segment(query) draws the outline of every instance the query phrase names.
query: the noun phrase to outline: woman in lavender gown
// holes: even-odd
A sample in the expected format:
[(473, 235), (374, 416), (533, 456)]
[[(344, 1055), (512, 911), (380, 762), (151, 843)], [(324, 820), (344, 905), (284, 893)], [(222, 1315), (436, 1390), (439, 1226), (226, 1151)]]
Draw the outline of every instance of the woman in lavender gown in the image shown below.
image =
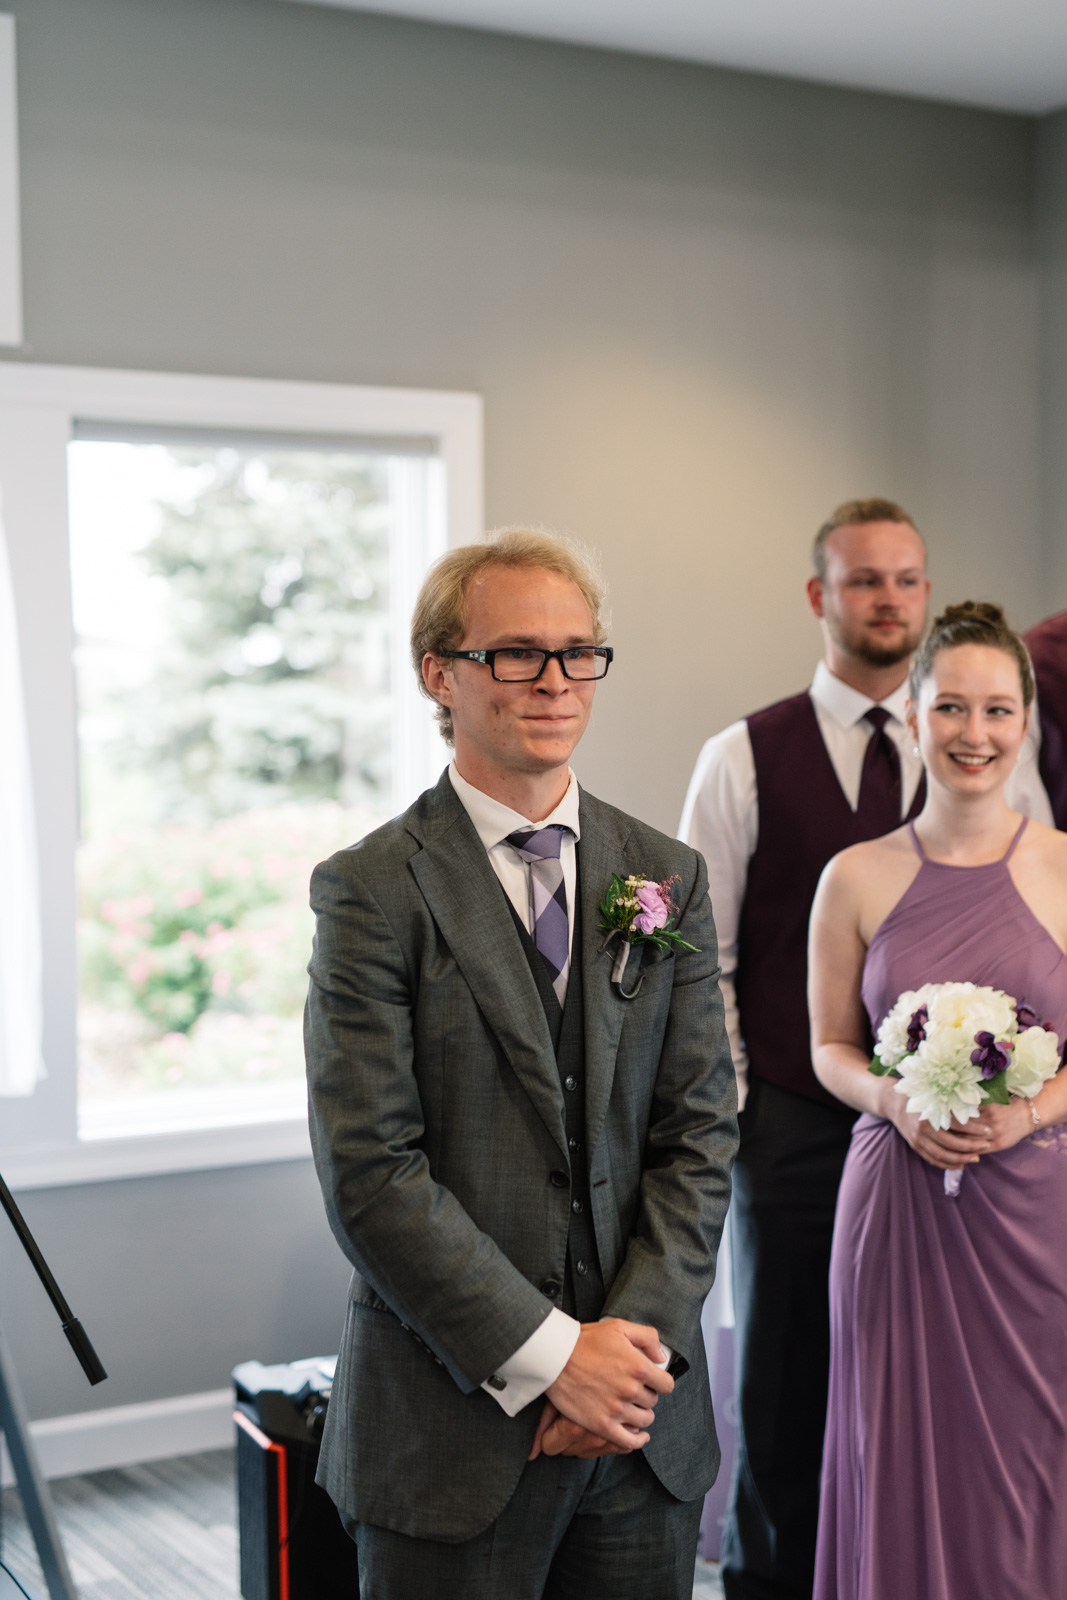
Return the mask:
[[(811, 1006), (815, 1071), (832, 1092), (859, 1112), (838, 1201), (831, 1272), (832, 1360), (814, 1600), (1062, 1600), (1067, 1594), (1067, 1070), (1046, 1082), (1035, 1099), (985, 1105), (977, 1119), (941, 1132), (909, 1113), (892, 1080), (868, 1073), (871, 1034), (902, 992), (930, 982), (967, 981), (1002, 989), (1067, 1037), (1067, 837), (1011, 811), (1002, 792), (1022, 746), (1034, 692), (1028, 657), (997, 607), (967, 603), (938, 618), (912, 672), (911, 728), (926, 766), (929, 799), (915, 824), (840, 854), (826, 868), (812, 915)], [(944, 1174), (963, 1169), (957, 1197), (945, 1193)]]

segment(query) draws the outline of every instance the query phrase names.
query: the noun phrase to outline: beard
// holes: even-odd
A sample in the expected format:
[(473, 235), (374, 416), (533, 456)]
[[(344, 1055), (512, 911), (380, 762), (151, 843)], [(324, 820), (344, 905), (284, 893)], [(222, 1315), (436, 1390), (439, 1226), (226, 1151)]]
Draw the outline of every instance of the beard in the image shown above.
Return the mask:
[(863, 628), (843, 628), (838, 617), (827, 614), (826, 619), (831, 636), (840, 649), (856, 660), (877, 668), (891, 667), (907, 660), (917, 649), (922, 637), (922, 628), (910, 630), (904, 624), (902, 634), (894, 644), (880, 642), (877, 638), (871, 638)]

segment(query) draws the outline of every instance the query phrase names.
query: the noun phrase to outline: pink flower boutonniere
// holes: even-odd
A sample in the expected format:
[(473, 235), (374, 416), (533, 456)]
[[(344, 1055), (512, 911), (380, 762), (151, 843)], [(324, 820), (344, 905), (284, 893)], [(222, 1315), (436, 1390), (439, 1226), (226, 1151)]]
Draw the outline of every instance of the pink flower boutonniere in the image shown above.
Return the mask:
[(631, 875), (624, 879), (615, 873), (601, 907), (601, 932), (607, 934), (606, 945), (614, 938), (619, 946), (611, 976), (623, 998), (632, 999), (639, 990), (642, 978), (630, 992), (622, 988), (623, 978), (633, 944), (650, 943), (662, 950), (686, 950), (697, 953), (697, 947), (691, 945), (671, 926), (678, 909), (673, 898), (673, 886), (681, 880), (676, 876), (658, 883), (642, 875)]

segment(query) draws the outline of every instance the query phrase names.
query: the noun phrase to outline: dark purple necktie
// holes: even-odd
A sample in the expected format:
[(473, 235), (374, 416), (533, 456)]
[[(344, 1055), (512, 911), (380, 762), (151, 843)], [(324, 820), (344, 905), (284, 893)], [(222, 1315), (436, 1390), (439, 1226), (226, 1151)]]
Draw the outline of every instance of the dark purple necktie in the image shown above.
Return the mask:
[(856, 817), (862, 838), (875, 838), (901, 826), (901, 772), (899, 752), (885, 730), (891, 714), (883, 707), (875, 705), (866, 714), (866, 719), (874, 728), (865, 752)]
[(572, 831), (561, 824), (552, 824), (538, 830), (513, 832), (506, 840), (519, 854), (529, 868), (531, 919), (531, 935), (548, 968), (553, 987), (561, 1005), (565, 1002), (570, 963), (568, 910), (562, 864), (560, 858), (563, 836)]

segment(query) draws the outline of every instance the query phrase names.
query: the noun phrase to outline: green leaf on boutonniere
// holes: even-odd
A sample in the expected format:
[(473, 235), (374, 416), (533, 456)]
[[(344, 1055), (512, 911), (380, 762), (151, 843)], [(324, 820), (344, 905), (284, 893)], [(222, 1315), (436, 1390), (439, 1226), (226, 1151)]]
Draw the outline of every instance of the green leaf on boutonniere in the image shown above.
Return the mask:
[(625, 879), (615, 872), (599, 909), (601, 916), (601, 931), (608, 934), (619, 933), (631, 944), (648, 942), (663, 951), (682, 950), (699, 953), (698, 948), (687, 942), (672, 926), (677, 908), (672, 897), (672, 889), (677, 877), (659, 882), (634, 873)]

